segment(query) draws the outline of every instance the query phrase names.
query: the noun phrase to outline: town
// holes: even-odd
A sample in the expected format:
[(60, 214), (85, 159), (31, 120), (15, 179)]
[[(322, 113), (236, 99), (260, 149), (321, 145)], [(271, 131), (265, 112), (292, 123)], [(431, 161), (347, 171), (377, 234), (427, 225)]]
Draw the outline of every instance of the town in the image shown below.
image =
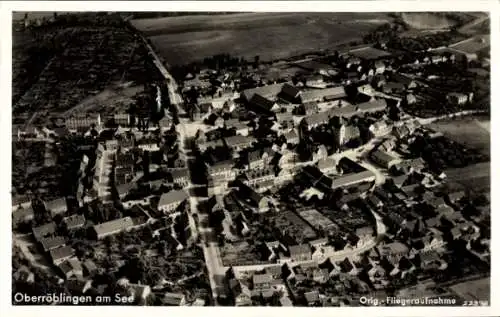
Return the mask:
[[(34, 295), (51, 292), (92, 298), (124, 296), (124, 305), (193, 306), (360, 306), (370, 304), (359, 298), (419, 297), (452, 298), (460, 305), (489, 306), (491, 221), (490, 217), (489, 152), (475, 147), (441, 129), (440, 123), (473, 122), (475, 130), (487, 129), (489, 141), (490, 78), (489, 33), (482, 26), (488, 17), (478, 16), (465, 19), (460, 27), (430, 35), (413, 34), (403, 21), (379, 27), (365, 37), (365, 43), (273, 61), (235, 57), (229, 53), (207, 56), (203, 61), (171, 66), (158, 54), (154, 43), (131, 24), (127, 14), (87, 14), (60, 14), (33, 23), (26, 17), (13, 27), (39, 38), (43, 32), (52, 46), (41, 57), (46, 63), (34, 80), (14, 67), (12, 224), (13, 228), (13, 292)], [(69, 33), (68, 40), (59, 45), (56, 38)], [(54, 86), (66, 90), (63, 97)]]

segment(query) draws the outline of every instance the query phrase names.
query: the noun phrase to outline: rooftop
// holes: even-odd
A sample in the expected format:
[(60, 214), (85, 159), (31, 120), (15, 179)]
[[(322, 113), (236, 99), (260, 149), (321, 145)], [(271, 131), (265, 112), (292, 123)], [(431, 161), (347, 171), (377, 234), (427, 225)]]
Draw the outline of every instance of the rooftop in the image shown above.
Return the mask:
[(160, 197), (160, 202), (159, 200), (158, 206), (163, 206), (182, 201), (188, 198), (189, 197), (185, 190), (175, 190), (164, 194)]

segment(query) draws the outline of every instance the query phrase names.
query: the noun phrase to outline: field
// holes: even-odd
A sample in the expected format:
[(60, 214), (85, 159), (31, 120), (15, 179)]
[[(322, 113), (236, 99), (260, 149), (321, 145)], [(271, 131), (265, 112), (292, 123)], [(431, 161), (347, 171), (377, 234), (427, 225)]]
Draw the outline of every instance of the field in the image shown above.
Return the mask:
[(263, 60), (281, 59), (310, 52), (329, 48), (360, 39), (363, 35), (389, 19), (386, 13), (370, 13), (366, 14), (352, 13), (241, 13), (221, 16), (188, 16), (133, 20), (132, 24), (138, 29), (148, 35), (155, 46), (168, 63), (175, 64), (183, 64), (221, 53), (229, 53), (235, 56), (252, 59), (257, 55)]
[(490, 277), (480, 279), (457, 284), (450, 287), (449, 288), (460, 296), (465, 300), (470, 301), (478, 300), (479, 301), (490, 301)]
[(350, 54), (359, 58), (368, 60), (373, 59), (378, 59), (378, 58), (390, 56), (391, 54), (382, 50), (370, 47), (366, 47), (358, 49), (349, 51)]
[(490, 36), (488, 35), (484, 35), (480, 36), (476, 36), (460, 42), (450, 45), (451, 48), (468, 53), (477, 53), (477, 52), (487, 48), (490, 46)]
[(445, 121), (440, 121), (429, 126), (430, 128), (443, 133), (447, 137), (466, 146), (466, 147), (480, 150), (484, 154), (489, 155), (490, 151), (490, 144), (489, 119), (487, 120), (476, 118), (464, 118), (464, 119)]
[(456, 24), (457, 22), (445, 16), (439, 15), (435, 13), (427, 12), (413, 12), (411, 13), (402, 13), (401, 16), (404, 21), (411, 27), (417, 29), (437, 29), (448, 28)]

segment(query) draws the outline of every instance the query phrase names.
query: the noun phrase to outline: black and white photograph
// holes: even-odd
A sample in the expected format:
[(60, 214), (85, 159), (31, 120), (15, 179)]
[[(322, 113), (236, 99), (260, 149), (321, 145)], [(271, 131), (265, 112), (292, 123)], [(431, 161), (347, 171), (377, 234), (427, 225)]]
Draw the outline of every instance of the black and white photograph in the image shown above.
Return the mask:
[(431, 6), (393, 10), (381, 0), (374, 11), (343, 10), (333, 1), (326, 11), (316, 12), (302, 0), (301, 10), (266, 9), (265, 3), (258, 6), (211, 6), (200, 1), (195, 10), (171, 10), (166, 4), (130, 10), (124, 2), (112, 2), (114, 10), (101, 10), (89, 2), (89, 10), (53, 5), (31, 11), (28, 0), (21, 10), (11, 6), (9, 26), (11, 66), (2, 61), (2, 72), (11, 70), (2, 116), (4, 149), (10, 149), (10, 168), (3, 177), (9, 181), (4, 204), (12, 202), (10, 218), (4, 210), (2, 222), (9, 224), (5, 273), (13, 279), (4, 300), (13, 312), (26, 306), (127, 306), (228, 307), (262, 307), (322, 307), (313, 311), (334, 316), (336, 308), (397, 307), (463, 308), (467, 316), (475, 316), (473, 309), (492, 308), (491, 189), (491, 53), (494, 12), (491, 5), (468, 9), (430, 10)]

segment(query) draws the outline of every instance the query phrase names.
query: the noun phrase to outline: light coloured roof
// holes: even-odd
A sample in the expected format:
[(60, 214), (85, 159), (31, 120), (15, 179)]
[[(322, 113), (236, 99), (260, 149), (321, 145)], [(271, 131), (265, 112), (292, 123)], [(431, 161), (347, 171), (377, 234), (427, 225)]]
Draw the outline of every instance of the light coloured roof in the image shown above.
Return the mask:
[(102, 223), (94, 226), (94, 228), (95, 232), (99, 235), (110, 233), (127, 229), (128, 228), (133, 226), (133, 222), (131, 218), (127, 216), (127, 217), (117, 219)]
[(182, 201), (188, 198), (188, 194), (183, 190), (176, 190), (163, 194), (160, 198), (160, 202), (159, 200), (158, 206), (162, 206), (169, 205), (169, 204)]

